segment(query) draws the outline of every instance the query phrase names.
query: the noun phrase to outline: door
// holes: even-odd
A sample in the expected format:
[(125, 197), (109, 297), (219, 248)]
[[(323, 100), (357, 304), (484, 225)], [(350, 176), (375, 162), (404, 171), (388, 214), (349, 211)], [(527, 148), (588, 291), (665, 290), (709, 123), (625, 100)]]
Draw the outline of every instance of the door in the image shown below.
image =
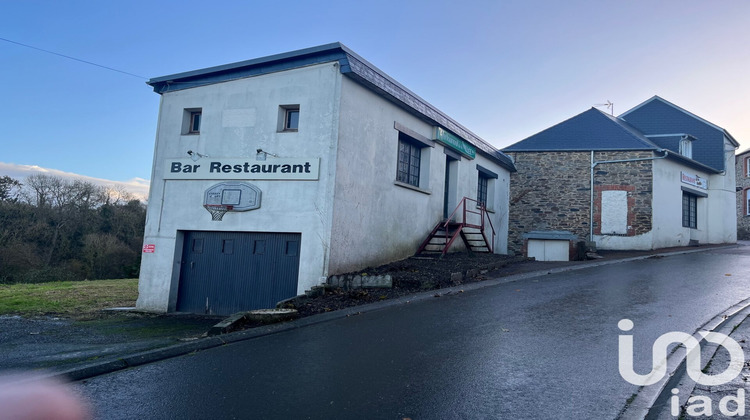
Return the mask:
[(301, 235), (297, 233), (217, 232), (185, 231), (176, 311), (185, 312), (227, 315), (237, 312), (263, 308), (274, 308), (277, 302), (296, 295), (298, 278)]
[(457, 182), (457, 177), (458, 167), (457, 169), (458, 160), (446, 154), (444, 189), (444, 218), (448, 218), (452, 213), (454, 211), (457, 204), (456, 196)]
[(534, 258), (538, 261), (569, 261), (569, 251), (570, 241), (553, 240), (529, 239), (527, 243), (527, 257)]

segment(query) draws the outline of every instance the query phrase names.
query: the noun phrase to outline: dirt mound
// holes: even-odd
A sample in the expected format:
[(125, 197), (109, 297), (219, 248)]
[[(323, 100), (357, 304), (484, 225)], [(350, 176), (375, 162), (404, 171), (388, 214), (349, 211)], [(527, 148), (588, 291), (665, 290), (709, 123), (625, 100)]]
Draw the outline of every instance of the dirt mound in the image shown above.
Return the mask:
[(372, 267), (343, 275), (376, 276), (391, 275), (394, 287), (390, 289), (362, 289), (344, 290), (340, 288), (325, 288), (322, 295), (300, 300), (289, 305), (298, 310), (301, 317), (398, 297), (421, 291), (433, 290), (486, 279), (486, 274), (513, 264), (530, 260), (524, 257), (512, 257), (507, 255), (470, 253), (452, 253), (442, 257), (413, 257), (376, 267)]

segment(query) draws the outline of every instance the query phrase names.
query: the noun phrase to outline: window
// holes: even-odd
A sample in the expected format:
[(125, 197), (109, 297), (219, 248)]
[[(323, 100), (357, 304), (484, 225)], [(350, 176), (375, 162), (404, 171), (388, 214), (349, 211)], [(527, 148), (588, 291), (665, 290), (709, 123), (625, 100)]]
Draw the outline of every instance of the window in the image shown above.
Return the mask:
[(478, 173), (477, 194), (477, 201), (479, 206), (484, 206), (488, 211), (493, 211), (492, 207), (494, 200), (494, 181), (498, 178), (498, 174), (480, 165), (476, 165)]
[(279, 107), (279, 115), (278, 132), (294, 132), (298, 131), (299, 125), (300, 109), (299, 105), (283, 105)]
[(193, 134), (196, 133), (200, 133), (201, 112), (199, 111), (197, 112), (192, 112), (190, 116), (190, 124), (189, 133)]
[(688, 193), (683, 191), (682, 216), (682, 226), (697, 229), (697, 196)]
[(189, 108), (184, 110), (183, 114), (182, 135), (191, 135), (200, 134), (201, 125), (202, 119), (202, 108)]
[(744, 190), (745, 206), (745, 215), (750, 216), (750, 189), (746, 189)]
[(690, 138), (686, 136), (685, 136), (680, 140), (679, 147), (679, 153), (684, 156), (688, 158), (692, 158), (692, 142)]
[(299, 123), (299, 110), (293, 110), (289, 109), (291, 110), (287, 110), (286, 115), (285, 130), (297, 130)]
[(432, 194), (429, 189), (431, 150), (435, 146), (433, 141), (422, 135), (397, 122), (394, 122), (394, 128), (397, 133), (397, 146), (396, 150), (397, 154), (396, 177), (394, 181), (394, 185), (414, 190), (426, 194)]
[(487, 195), (489, 178), (480, 172), (478, 177), (477, 198), (478, 204), (482, 206), (486, 207), (487, 203)]
[(750, 157), (746, 157), (748, 158), (745, 158), (745, 173), (746, 177), (750, 177)]
[(408, 141), (406, 135), (399, 133), (398, 153), (397, 180), (398, 181), (419, 187), (420, 183), (421, 153), (421, 148), (414, 143)]

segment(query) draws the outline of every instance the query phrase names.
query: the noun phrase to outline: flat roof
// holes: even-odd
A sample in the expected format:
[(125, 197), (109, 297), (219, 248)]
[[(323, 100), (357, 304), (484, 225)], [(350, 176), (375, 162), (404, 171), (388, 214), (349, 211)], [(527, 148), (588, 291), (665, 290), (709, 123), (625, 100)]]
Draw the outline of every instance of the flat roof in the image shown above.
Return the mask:
[(516, 170), (511, 158), (442, 112), (339, 42), (228, 64), (153, 78), (146, 82), (159, 94), (202, 86), (328, 62), (337, 61), (341, 72), (381, 96), (389, 100), (408, 112), (433, 125), (440, 126), (474, 146), (485, 155), (512, 172)]

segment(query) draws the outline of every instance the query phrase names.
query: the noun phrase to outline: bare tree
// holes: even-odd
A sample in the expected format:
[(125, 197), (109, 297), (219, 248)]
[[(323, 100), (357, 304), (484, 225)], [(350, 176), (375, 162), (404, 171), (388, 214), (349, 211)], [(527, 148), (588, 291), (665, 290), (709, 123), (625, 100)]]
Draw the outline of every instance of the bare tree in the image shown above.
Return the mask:
[(0, 179), (0, 201), (15, 202), (17, 201), (21, 189), (23, 185), (21, 182), (8, 176), (2, 176)]

